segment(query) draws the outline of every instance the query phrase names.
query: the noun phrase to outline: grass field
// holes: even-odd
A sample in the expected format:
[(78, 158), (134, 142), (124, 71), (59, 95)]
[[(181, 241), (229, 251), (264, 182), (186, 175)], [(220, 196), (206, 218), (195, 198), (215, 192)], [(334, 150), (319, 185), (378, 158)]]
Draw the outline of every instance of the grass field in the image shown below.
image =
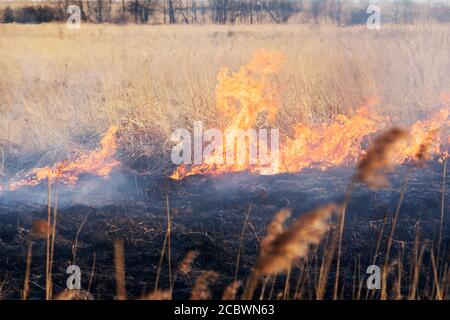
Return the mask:
[[(411, 124), (443, 109), (440, 126), (448, 124), (448, 111), (444, 111), (442, 98), (450, 89), (450, 29), (445, 25), (384, 25), (380, 31), (371, 31), (363, 27), (342, 28), (325, 25), (193, 26), (82, 25), (80, 30), (69, 30), (63, 24), (23, 25), (0, 25), (0, 182), (32, 167), (52, 164), (57, 160), (69, 158), (78, 152), (79, 156), (67, 172), (84, 173), (83, 166), (97, 160), (94, 175), (108, 176), (104, 160), (115, 156), (117, 131), (117, 158), (128, 169), (162, 173), (166, 179), (174, 167), (170, 161), (171, 134), (175, 128), (192, 128), (193, 122), (201, 120), (210, 127), (224, 128), (228, 126), (218, 109), (219, 73), (224, 66), (245, 75), (252, 72), (250, 67), (241, 68), (261, 49), (280, 52), (285, 60), (279, 73), (273, 74), (281, 100), (274, 122), (288, 137), (299, 123), (313, 136), (319, 137), (311, 150), (338, 134), (340, 122), (353, 123), (338, 115), (351, 115), (372, 96), (378, 98), (374, 113), (387, 116), (383, 129), (399, 124)], [(427, 171), (420, 166), (426, 160), (433, 136), (439, 128), (425, 124), (415, 140), (420, 152), (412, 154), (419, 165), (413, 176), (407, 168), (394, 187), (380, 196), (386, 203), (380, 206), (376, 194), (356, 185), (361, 182), (370, 186), (391, 163), (393, 145), (404, 138), (408, 132), (395, 128), (368, 143), (362, 138), (374, 132), (370, 129), (358, 138), (344, 136), (343, 148), (356, 141), (358, 151), (352, 159), (364, 154), (346, 188), (341, 186), (328, 195), (330, 184), (308, 190), (314, 196), (323, 196), (320, 202), (340, 202), (337, 206), (325, 206), (303, 215), (285, 227), (289, 212), (281, 210), (281, 195), (289, 191), (288, 197), (300, 208), (303, 201), (290, 185), (269, 195), (277, 200), (268, 202), (265, 188), (258, 190), (254, 201), (266, 216), (278, 213), (265, 232), (266, 221), (260, 220), (253, 232), (258, 240), (259, 258), (246, 260), (246, 275), (242, 277), (243, 297), (250, 298), (260, 289), (262, 298), (271, 285), (270, 299), (278, 272), (287, 272), (279, 298), (306, 298), (303, 286), (308, 282), (309, 298), (337, 298), (350, 288), (355, 292), (347, 296), (361, 298), (362, 279), (341, 287), (339, 281), (340, 259), (346, 263), (341, 282), (362, 262), (345, 251), (346, 245), (359, 245), (366, 261), (384, 258), (383, 289), (379, 295), (367, 293), (366, 298), (448, 298), (450, 273), (443, 225), (446, 209), (446, 154)], [(160, 265), (152, 263), (152, 272), (157, 268), (156, 285), (152, 298), (172, 297), (172, 278), (180, 274), (171, 270), (171, 213), (168, 196), (178, 204), (176, 211), (197, 234), (196, 223), (202, 224), (208, 219), (221, 218), (214, 206), (204, 209), (202, 222), (190, 206), (198, 200), (183, 183), (163, 192), (170, 182), (148, 187), (144, 176), (144, 188), (154, 188), (145, 200), (151, 204), (150, 225), (157, 216), (159, 225), (152, 225), (143, 234), (155, 236), (152, 248)], [(51, 275), (56, 228), (58, 209), (50, 174), (61, 180), (60, 164), (48, 174), (48, 208), (36, 215), (41, 221), (40, 230), (31, 230), (46, 239), (46, 297), (51, 298)], [(351, 226), (354, 233), (344, 233), (346, 208), (350, 203), (353, 193), (366, 192), (359, 202), (353, 199), (353, 218), (363, 209), (377, 211), (377, 222), (368, 213), (361, 229), (357, 223)], [(416, 194), (430, 197), (415, 203), (409, 194), (407, 216), (402, 218), (410, 224), (400, 232), (411, 241), (397, 241), (394, 236), (411, 174)], [(126, 298), (123, 245), (115, 241), (116, 298)], [(208, 283), (218, 275), (209, 271), (199, 275), (192, 291), (192, 298), (210, 298)], [(231, 228), (242, 236), (233, 238), (238, 247), (235, 280), (238, 280), (241, 250), (251, 223), (245, 219), (242, 229), (234, 221)], [(421, 215), (430, 202), (434, 214), (427, 230), (433, 240), (419, 238)], [(168, 269), (169, 293), (156, 291), (167, 249)], [(238, 220), (250, 206), (244, 197), (237, 206), (223, 205)], [(374, 241), (353, 242), (356, 233), (367, 234), (373, 223), (381, 223), (381, 230), (373, 228)], [(307, 257), (310, 244), (318, 245), (326, 238), (324, 246), (318, 246), (300, 266), (291, 264), (294, 259)], [(25, 286), (29, 284), (32, 244), (29, 239)], [(118, 231), (107, 219), (117, 219), (114, 223), (122, 224), (123, 215), (106, 215), (107, 229)], [(294, 295), (290, 295), (291, 266), (299, 280)], [(19, 246), (5, 246), (11, 250), (24, 247), (26, 238), (20, 235)], [(229, 76), (251, 86), (253, 78)], [(96, 147), (105, 132), (109, 132), (102, 141), (102, 149), (86, 152)], [(287, 170), (296, 184), (297, 170)], [(408, 260), (408, 274), (403, 274), (403, 260)], [(36, 223), (28, 216), (27, 225), (36, 229)], [(276, 176), (266, 186), (269, 191), (277, 180)], [(226, 238), (211, 243), (226, 246)], [(229, 287), (231, 296), (235, 298), (237, 288)], [(293, 156), (299, 155), (301, 149), (292, 148)], [(332, 151), (340, 155), (339, 142)], [(180, 240), (177, 255), (185, 248)], [(119, 212), (129, 209), (116, 204)], [(362, 143), (371, 146), (360, 152)], [(175, 197), (187, 196), (186, 203)], [(188, 270), (195, 257), (186, 262)], [(110, 236), (96, 231), (95, 236)], [(429, 186), (419, 182), (430, 179)], [(140, 261), (131, 267), (140, 269)], [(336, 161), (336, 168), (346, 163)], [(45, 257), (42, 243), (40, 257)], [(69, 240), (59, 244), (68, 247)], [(253, 270), (247, 261), (255, 262)], [(304, 193), (305, 203), (310, 193)], [(335, 272), (335, 279), (329, 278)]]
[(426, 114), (439, 104), (441, 94), (450, 88), (449, 29), (446, 25), (385, 26), (379, 31), (371, 31), (363, 27), (340, 28), (329, 26), (138, 26), (82, 25), (81, 30), (70, 31), (63, 25), (14, 25), (0, 25), (0, 113), (0, 153), (3, 157), (3, 164), (17, 157), (40, 155), (45, 162), (66, 155), (66, 151), (82, 146), (94, 136), (99, 137), (111, 124), (119, 124), (123, 133), (121, 137), (125, 153), (132, 158), (167, 150), (167, 140), (174, 127), (191, 127), (194, 120), (202, 120), (211, 125), (217, 125), (215, 106), (216, 77), (221, 67), (229, 67), (233, 70), (246, 63), (258, 49), (277, 49), (288, 58), (278, 77), (283, 101), (277, 120), (282, 128), (301, 121), (307, 123), (330, 120), (336, 113), (345, 113), (363, 103), (365, 97), (380, 96), (382, 110), (393, 116), (393, 121), (411, 121)]

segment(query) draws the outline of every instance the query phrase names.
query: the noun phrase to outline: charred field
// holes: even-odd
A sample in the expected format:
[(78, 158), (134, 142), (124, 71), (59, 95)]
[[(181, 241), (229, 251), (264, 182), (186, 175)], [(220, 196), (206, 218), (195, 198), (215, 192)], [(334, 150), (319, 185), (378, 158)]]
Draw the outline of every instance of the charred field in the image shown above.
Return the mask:
[[(107, 204), (99, 206), (64, 203), (58, 211), (58, 226), (55, 244), (54, 271), (54, 292), (63, 291), (66, 285), (66, 268), (73, 263), (81, 267), (82, 273), (82, 287), (89, 291), (95, 299), (114, 299), (115, 295), (114, 241), (122, 238), (124, 242), (127, 297), (134, 300), (153, 290), (167, 228), (167, 199), (171, 218), (171, 267), (174, 274), (187, 252), (194, 250), (200, 252), (188, 275), (177, 275), (173, 280), (173, 299), (189, 299), (196, 277), (206, 271), (216, 271), (220, 276), (211, 286), (213, 298), (220, 298), (224, 287), (234, 281), (237, 255), (241, 252), (237, 279), (245, 279), (249, 275), (260, 250), (266, 227), (281, 208), (291, 208), (296, 217), (323, 204), (341, 201), (353, 169), (347, 168), (334, 168), (326, 171), (312, 170), (294, 174), (290, 173), (273, 176), (264, 176), (248, 173), (231, 173), (218, 176), (193, 176), (181, 181), (173, 181), (164, 177), (154, 178), (129, 176), (121, 178), (121, 191)], [(342, 298), (353, 299), (366, 297), (367, 291), (364, 284), (367, 275), (365, 269), (380, 252), (374, 252), (381, 233), (389, 229), (399, 198), (402, 178), (409, 169), (407, 165), (389, 178), (394, 182), (389, 188), (375, 192), (361, 185), (356, 188), (350, 201), (343, 242), (342, 267)], [(439, 231), (442, 188), (442, 164), (434, 162), (424, 168), (413, 169), (401, 210), (391, 256), (402, 256), (405, 279), (412, 274), (414, 250), (418, 240), (426, 246), (419, 288), (423, 298), (427, 298), (432, 273), (429, 254)], [(0, 259), (2, 263), (2, 299), (19, 299), (23, 282), (27, 244), (33, 221), (47, 218), (47, 207), (43, 204), (24, 205), (5, 196), (0, 203)], [(45, 295), (45, 240), (37, 240), (34, 244), (30, 283), (30, 299), (42, 299)], [(316, 298), (314, 288), (321, 257), (319, 246), (310, 255), (309, 267), (310, 279), (302, 279), (298, 270), (291, 275), (294, 284), (301, 280), (301, 289), (291, 289), (290, 298), (297, 298), (294, 293), (310, 300)], [(265, 299), (274, 299), (284, 290), (285, 276), (281, 274), (271, 290), (267, 289)], [(158, 287), (165, 289), (169, 287), (167, 255), (161, 266), (162, 271)], [(443, 248), (448, 248), (449, 225), (445, 224), (443, 232)], [(35, 197), (41, 192), (41, 198), (48, 196), (45, 186), (38, 191), (33, 190)], [(406, 294), (410, 289), (409, 281), (405, 280), (400, 291)], [(380, 248), (385, 246), (389, 234), (383, 234)], [(333, 285), (333, 265), (329, 280), (329, 286)], [(75, 191), (61, 187), (60, 194)], [(110, 183), (106, 180), (98, 182), (101, 190), (101, 185)], [(395, 273), (388, 284), (394, 286)], [(91, 196), (100, 197), (102, 192), (97, 191)], [(447, 197), (445, 205), (450, 205)], [(303, 271), (299, 261), (298, 268)]]
[[(422, 299), (437, 300), (450, 298), (449, 197), (448, 165), (450, 137), (450, 52), (449, 29), (444, 25), (386, 25), (379, 31), (369, 32), (363, 27), (340, 27), (328, 25), (192, 26), (86, 25), (74, 32), (59, 24), (31, 25), (1, 24), (0, 29), (0, 251), (0, 299), (319, 299)], [(77, 289), (68, 290), (69, 265), (80, 269), (81, 283)], [(259, 156), (253, 163), (252, 151)], [(371, 278), (368, 268), (376, 271)]]

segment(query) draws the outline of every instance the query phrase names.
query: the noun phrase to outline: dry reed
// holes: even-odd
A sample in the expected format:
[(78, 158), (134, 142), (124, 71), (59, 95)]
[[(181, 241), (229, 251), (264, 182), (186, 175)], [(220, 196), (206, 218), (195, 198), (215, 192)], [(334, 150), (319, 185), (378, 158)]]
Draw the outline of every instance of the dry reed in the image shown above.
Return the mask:
[(211, 271), (207, 271), (205, 272), (204, 272), (196, 278), (196, 281), (191, 293), (191, 300), (204, 300), (211, 299), (211, 293), (209, 287), (210, 284), (218, 279), (219, 275), (215, 272)]
[(114, 243), (114, 250), (115, 256), (114, 254), (115, 268), (116, 290), (116, 300), (126, 300), (127, 298), (126, 288), (125, 273), (125, 262), (124, 253), (123, 240), (116, 239)]
[(157, 290), (153, 292), (148, 294), (141, 298), (141, 300), (169, 300), (171, 299), (171, 295), (170, 291), (164, 290)]
[(197, 250), (191, 250), (186, 254), (184, 258), (180, 264), (178, 268), (178, 272), (183, 275), (186, 275), (192, 271), (192, 265), (196, 258), (198, 257), (199, 253)]
[(394, 166), (394, 161), (393, 156), (399, 143), (403, 141), (407, 138), (407, 133), (403, 129), (397, 128), (393, 128), (382, 134), (376, 138), (369, 148), (364, 158), (358, 163), (357, 170), (355, 177), (356, 181), (365, 183), (370, 187), (375, 189), (383, 187), (387, 185), (388, 181), (386, 177), (383, 173), (383, 171), (390, 169)]
[(94, 300), (93, 296), (88, 292), (83, 290), (69, 290), (67, 289), (55, 296), (54, 300)]
[[(263, 241), (263, 245), (260, 256), (255, 267), (257, 271), (265, 275), (279, 273), (287, 270), (295, 259), (304, 257), (308, 252), (309, 246), (319, 244), (325, 233), (330, 229), (329, 221), (336, 209), (336, 205), (329, 205), (320, 208), (308, 213), (303, 214), (289, 226), (289, 228), (279, 233), (280, 229), (279, 220), (274, 224), (270, 224), (276, 232), (271, 231)], [(287, 213), (283, 213), (281, 217), (287, 216)]]
[(241, 281), (233, 281), (231, 284), (226, 287), (224, 291), (222, 296), (222, 300), (235, 300), (237, 292), (241, 286)]

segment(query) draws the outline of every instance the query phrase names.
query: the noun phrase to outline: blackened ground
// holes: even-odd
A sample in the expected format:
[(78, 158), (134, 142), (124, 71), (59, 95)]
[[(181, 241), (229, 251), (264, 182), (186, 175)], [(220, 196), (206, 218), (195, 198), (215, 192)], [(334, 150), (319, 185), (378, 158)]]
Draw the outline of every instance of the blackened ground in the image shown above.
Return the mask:
[[(71, 194), (75, 195), (83, 183), (90, 184), (89, 179), (80, 182), (76, 189), (65, 189), (61, 186), (59, 192), (64, 201), (58, 211), (53, 278), (55, 294), (66, 288), (66, 267), (74, 263), (82, 269), (82, 287), (87, 290), (92, 276), (90, 290), (96, 299), (112, 299), (115, 294), (114, 261), (113, 243), (115, 239), (124, 239), (126, 262), (126, 279), (129, 298), (137, 298), (143, 293), (153, 291), (167, 224), (166, 195), (168, 200), (172, 219), (171, 242), (172, 273), (188, 251), (197, 250), (201, 253), (193, 265), (193, 272), (187, 276), (175, 275), (174, 298), (188, 298), (195, 279), (202, 271), (211, 270), (220, 273), (220, 278), (212, 287), (215, 298), (219, 298), (224, 287), (233, 280), (240, 238), (246, 214), (249, 210), (250, 223), (245, 232), (238, 278), (243, 280), (247, 277), (259, 251), (259, 241), (264, 235), (266, 225), (281, 208), (291, 208), (295, 216), (324, 204), (341, 201), (345, 189), (351, 177), (352, 169), (332, 169), (324, 172), (312, 170), (294, 174), (282, 174), (274, 176), (261, 176), (245, 173), (225, 174), (213, 177), (193, 176), (180, 181), (120, 174), (120, 178), (95, 184), (77, 195), (77, 200), (71, 200)], [(371, 264), (377, 238), (385, 217), (391, 217), (397, 205), (402, 182), (409, 168), (405, 167), (390, 176), (392, 183), (390, 187), (375, 192), (356, 184), (349, 207), (343, 245), (343, 265), (344, 297), (351, 298), (355, 272), (355, 261), (359, 261), (359, 273), (363, 278), (367, 266)], [(46, 186), (38, 190), (19, 191), (25, 196), (5, 194), (0, 199), (0, 293), (2, 299), (19, 299), (25, 274), (25, 262), (29, 231), (34, 220), (47, 218), (47, 209), (44, 204), (32, 200), (46, 198)], [(394, 243), (393, 258), (401, 245), (405, 248), (405, 261), (413, 248), (418, 222), (420, 226), (420, 238), (423, 243), (435, 241), (439, 227), (442, 190), (442, 165), (434, 163), (426, 168), (413, 168), (401, 212)], [(34, 240), (31, 270), (31, 287), (30, 298), (43, 299), (45, 292), (45, 240)], [(167, 258), (162, 265), (160, 288), (169, 288)], [(78, 200), (92, 198), (106, 190), (108, 195), (99, 203)], [(444, 240), (448, 248), (449, 214), (445, 210)], [(305, 298), (314, 298), (313, 290), (305, 290)], [(73, 247), (79, 230), (76, 258)], [(446, 195), (446, 208), (450, 207), (450, 194)], [(334, 270), (332, 265), (329, 282), (333, 282)], [(310, 278), (309, 287), (313, 287), (314, 280)], [(118, 186), (111, 188), (111, 184), (118, 181)], [(389, 218), (385, 229), (391, 227)], [(424, 267), (425, 281), (428, 270)], [(282, 276), (277, 282), (283, 285)]]

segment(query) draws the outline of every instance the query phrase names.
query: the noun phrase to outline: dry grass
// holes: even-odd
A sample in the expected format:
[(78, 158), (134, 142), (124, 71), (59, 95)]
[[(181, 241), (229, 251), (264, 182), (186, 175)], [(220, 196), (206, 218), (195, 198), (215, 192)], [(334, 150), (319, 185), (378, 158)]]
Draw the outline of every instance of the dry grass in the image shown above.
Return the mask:
[(127, 298), (126, 288), (125, 273), (125, 261), (124, 252), (123, 241), (119, 239), (115, 241), (114, 246), (115, 273), (116, 283), (116, 294), (117, 292), (116, 300), (126, 300)]
[(212, 297), (209, 287), (209, 286), (212, 282), (216, 281), (219, 276), (216, 272), (210, 271), (206, 271), (199, 275), (196, 279), (196, 281), (191, 293), (191, 300), (204, 300), (211, 299)]
[[(142, 157), (150, 157), (169, 150), (168, 138), (175, 127), (191, 127), (194, 120), (202, 120), (211, 125), (221, 125), (214, 108), (216, 77), (220, 67), (225, 66), (235, 69), (245, 63), (260, 48), (281, 50), (286, 56), (286, 64), (280, 75), (283, 102), (277, 121), (281, 128), (288, 128), (291, 123), (325, 121), (358, 105), (368, 96), (381, 96), (383, 112), (396, 115), (396, 119), (406, 122), (429, 111), (440, 103), (440, 94), (450, 88), (449, 29), (445, 26), (384, 26), (381, 32), (371, 32), (361, 27), (348, 28), (296, 26), (137, 26), (83, 25), (81, 31), (72, 32), (59, 25), (0, 25), (0, 96), (2, 100), (0, 106), (0, 173), (9, 174), (16, 169), (11, 163), (28, 155), (40, 155), (39, 160), (46, 162), (66, 156), (68, 152), (86, 144), (94, 136), (100, 136), (112, 123), (120, 126), (120, 143), (124, 159), (133, 162)], [(285, 230), (283, 224), (288, 216), (287, 211), (282, 211), (268, 228), (267, 235), (262, 244), (261, 256), (255, 267), (256, 272), (247, 279), (238, 279), (239, 255), (237, 259), (235, 281), (224, 291), (223, 298), (234, 299), (241, 283), (247, 282), (243, 297), (252, 298), (259, 281), (259, 273), (272, 275), (264, 279), (260, 296), (264, 298), (266, 286), (272, 281), (269, 297), (272, 297), (278, 273), (287, 270), (284, 290), (279, 297), (288, 299), (292, 288), (296, 288), (295, 297), (300, 297), (301, 279), (309, 276), (311, 255), (310, 244), (319, 245), (328, 230), (331, 208), (308, 215), (303, 215)], [(145, 299), (171, 299), (175, 275), (171, 268), (171, 218), (168, 198), (166, 194), (167, 228), (153, 293), (148, 294)], [(51, 278), (57, 215), (57, 192), (53, 193), (49, 184), (48, 220), (40, 223), (47, 228), (46, 290), (48, 299), (52, 298)], [(447, 297), (448, 269), (440, 252), (444, 211), (444, 186), (437, 254), (431, 249), (433, 298)], [(402, 255), (390, 260), (391, 244), (396, 228), (400, 208), (407, 185), (405, 180), (389, 234), (384, 260), (382, 298), (388, 298), (387, 278), (392, 270), (397, 270), (398, 283), (402, 282)], [(335, 239), (330, 237), (330, 252), (323, 251), (313, 273), (319, 273), (312, 297), (325, 298), (329, 272), (336, 249)], [(412, 299), (419, 298), (418, 287), (424, 253), (427, 249), (417, 237), (410, 268), (413, 272), (410, 280), (408, 297)], [(117, 299), (127, 299), (123, 242), (117, 240), (115, 247)], [(191, 299), (211, 299), (209, 285), (220, 277), (216, 272), (208, 271), (198, 276), (192, 290)], [(372, 150), (376, 161), (362, 161), (359, 170), (365, 174), (386, 167), (384, 146)], [(167, 291), (159, 289), (159, 278), (165, 256), (168, 262), (169, 287)], [(303, 259), (297, 285), (290, 278), (294, 260)], [(197, 253), (193, 252), (180, 266), (181, 274), (189, 273)], [(32, 245), (30, 241), (23, 297), (27, 298)], [(333, 236), (339, 235), (338, 250), (339, 262), (345, 215), (345, 211)], [(375, 254), (379, 253), (385, 229), (384, 224), (376, 245)], [(364, 182), (373, 182), (372, 178), (360, 174), (357, 178)], [(337, 276), (333, 298), (338, 299), (339, 280)], [(361, 296), (360, 283), (354, 283), (355, 296)], [(396, 297), (401, 298), (401, 289), (392, 287)], [(246, 217), (241, 238), (247, 229)], [(443, 187), (447, 175), (443, 170)]]
[(303, 214), (295, 221), (291, 225), (287, 230), (283, 230), (275, 235), (268, 233), (269, 240), (264, 238), (261, 255), (256, 266), (256, 270), (267, 275), (272, 274), (276, 274), (284, 272), (290, 268), (295, 259), (304, 258), (308, 253), (309, 245), (316, 245), (320, 243), (324, 235), (329, 229), (329, 221), (336, 208), (330, 205), (318, 209), (312, 212)]
[(202, 120), (211, 125), (219, 125), (214, 108), (216, 77), (220, 67), (227, 66), (234, 70), (245, 63), (259, 49), (278, 49), (286, 55), (287, 61), (280, 75), (283, 104), (276, 121), (288, 132), (289, 125), (298, 121), (311, 122), (329, 120), (337, 113), (359, 105), (367, 96), (380, 96), (384, 110), (402, 120), (422, 114), (439, 103), (439, 95), (450, 87), (449, 30), (445, 25), (397, 26), (384, 26), (380, 32), (370, 32), (363, 27), (339, 28), (327, 26), (143, 26), (83, 25), (80, 31), (68, 31), (64, 25), (31, 25), (0, 25), (0, 95), (2, 99), (0, 106), (0, 150), (4, 174), (13, 173), (16, 168), (14, 160), (37, 155), (44, 164), (67, 156), (68, 152), (96, 139), (112, 124), (120, 125), (122, 151), (129, 162), (168, 151), (168, 138), (174, 128), (192, 126), (193, 120)]

